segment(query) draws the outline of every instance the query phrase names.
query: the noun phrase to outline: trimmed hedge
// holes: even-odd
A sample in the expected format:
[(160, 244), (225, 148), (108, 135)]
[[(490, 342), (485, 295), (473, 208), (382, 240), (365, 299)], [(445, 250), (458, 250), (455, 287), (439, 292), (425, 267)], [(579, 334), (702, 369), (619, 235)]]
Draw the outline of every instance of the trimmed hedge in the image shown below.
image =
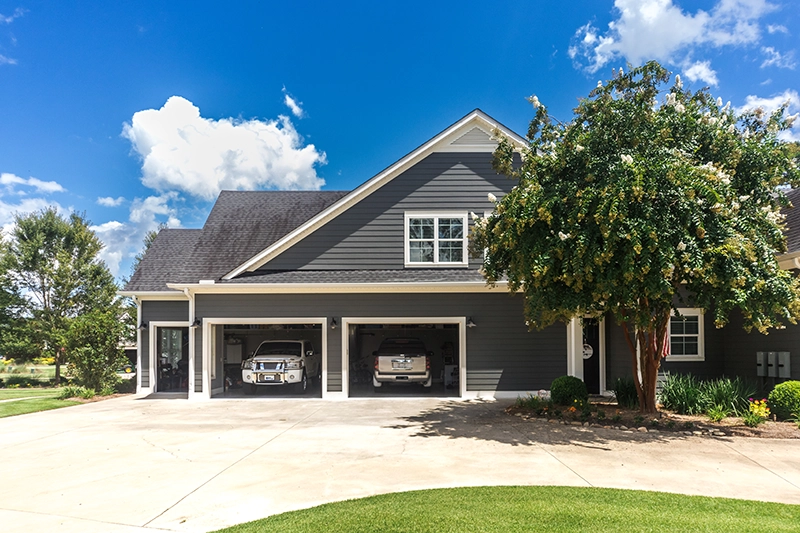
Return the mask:
[(573, 376), (562, 376), (555, 379), (551, 385), (551, 398), (556, 404), (565, 405), (572, 405), (575, 400), (585, 403), (588, 399), (588, 391), (584, 382), (578, 378)]
[(791, 418), (800, 418), (800, 381), (786, 381), (775, 386), (768, 396), (768, 402), (771, 410), (777, 417), (785, 420)]

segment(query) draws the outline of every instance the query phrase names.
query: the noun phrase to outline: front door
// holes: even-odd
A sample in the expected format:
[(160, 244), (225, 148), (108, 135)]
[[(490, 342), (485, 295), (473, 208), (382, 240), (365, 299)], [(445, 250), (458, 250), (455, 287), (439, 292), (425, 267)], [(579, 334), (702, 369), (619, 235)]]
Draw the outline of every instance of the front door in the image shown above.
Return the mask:
[(583, 369), (584, 381), (590, 394), (600, 394), (600, 325), (598, 320), (593, 318), (585, 318), (583, 321)]

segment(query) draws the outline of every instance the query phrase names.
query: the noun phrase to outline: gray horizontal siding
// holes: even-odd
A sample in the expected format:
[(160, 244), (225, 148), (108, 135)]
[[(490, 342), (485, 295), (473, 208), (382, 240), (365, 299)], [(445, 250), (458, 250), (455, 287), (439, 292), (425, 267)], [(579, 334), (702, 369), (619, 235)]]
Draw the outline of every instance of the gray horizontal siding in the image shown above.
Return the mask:
[[(187, 321), (188, 317), (188, 301), (152, 301), (146, 300), (141, 302), (142, 312), (142, 321), (147, 323), (163, 321)], [(137, 369), (141, 376), (141, 387), (151, 387), (150, 374), (150, 349), (149, 330), (141, 330), (140, 340), (141, 338), (141, 363)]]
[(491, 138), (491, 136), (479, 128), (475, 127), (451, 143), (454, 145), (489, 145), (496, 144)]
[[(468, 294), (359, 294), (337, 295), (196, 295), (196, 313), (199, 318), (241, 318), (244, 324), (248, 318), (335, 317), (339, 320), (343, 317), (472, 317), (477, 327), (467, 329), (467, 390), (529, 390), (547, 388), (555, 377), (566, 373), (566, 328), (559, 324), (538, 332), (528, 332), (522, 314), (522, 298), (498, 291), (497, 293)], [(341, 391), (341, 328), (328, 329), (328, 391)]]
[(782, 330), (772, 330), (768, 335), (764, 335), (754, 330), (748, 333), (743, 329), (743, 318), (740, 312), (736, 312), (731, 316), (730, 323), (723, 329), (725, 354), (724, 371), (725, 375), (739, 375), (756, 381), (756, 353), (760, 351), (790, 352), (791, 379), (800, 381), (800, 325), (790, 325)]
[[(404, 267), (404, 212), (409, 211), (429, 211), (490, 212), (494, 205), (486, 199), (489, 192), (501, 197), (516, 183), (503, 176), (498, 176), (491, 166), (492, 153), (436, 153), (429, 156), (375, 192), (262, 267), (266, 270), (385, 269), (400, 269)], [(470, 259), (470, 265), (477, 268), (480, 260)]]

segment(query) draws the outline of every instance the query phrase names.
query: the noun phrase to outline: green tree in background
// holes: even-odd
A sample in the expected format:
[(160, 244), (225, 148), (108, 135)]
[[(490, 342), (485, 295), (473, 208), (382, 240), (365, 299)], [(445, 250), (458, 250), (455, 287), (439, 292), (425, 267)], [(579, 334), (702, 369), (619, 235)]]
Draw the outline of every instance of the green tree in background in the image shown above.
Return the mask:
[(657, 371), (668, 350), (670, 316), (681, 306), (702, 308), (712, 314), (716, 327), (723, 327), (733, 309), (741, 309), (747, 327), (762, 332), (794, 322), (800, 313), (800, 286), (797, 279), (777, 265), (776, 254), (786, 250), (780, 208), (788, 203), (779, 186), (798, 182), (797, 146), (780, 141), (777, 136), (795, 119), (784, 115), (785, 106), (769, 116), (761, 108), (740, 116), (705, 90), (693, 93), (683, 88), (679, 78), (668, 88), (669, 73), (654, 61), (601, 84), (579, 103), (571, 122), (555, 123), (535, 96), (530, 99), (536, 110), (527, 135), (529, 144), (519, 161), (510, 142), (502, 139), (495, 155), (495, 169), (519, 182), (486, 219), (477, 219), (472, 242), (472, 253), (485, 253), (484, 273), (490, 283), (507, 276), (510, 290), (525, 293), (525, 314), (531, 327), (541, 328), (577, 317), (613, 315), (623, 327), (632, 359), (632, 370), (642, 411), (655, 412)]
[[(60, 367), (64, 363), (68, 341), (67, 336), (71, 321), (84, 314), (117, 310), (116, 297), (117, 287), (108, 269), (98, 256), (103, 245), (82, 215), (72, 214), (66, 219), (60, 216), (53, 207), (40, 211), (15, 217), (15, 225), (0, 264), (0, 270), (15, 294), (22, 298), (21, 314), (25, 320), (24, 335), (29, 343), (36, 346), (41, 354), (54, 356), (56, 363), (56, 383), (60, 382)], [(101, 346), (106, 342), (98, 339)]]

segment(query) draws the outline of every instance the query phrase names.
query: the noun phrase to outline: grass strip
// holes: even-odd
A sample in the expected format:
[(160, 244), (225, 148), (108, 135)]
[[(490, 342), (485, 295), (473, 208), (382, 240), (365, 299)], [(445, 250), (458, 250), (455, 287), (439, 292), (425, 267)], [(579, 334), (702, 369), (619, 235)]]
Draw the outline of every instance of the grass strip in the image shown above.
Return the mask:
[(322, 505), (314, 508), (281, 514), (221, 530), (217, 533), (250, 533), (279, 531), (283, 533), (369, 533), (378, 531), (385, 533), (516, 533), (536, 531), (561, 532), (651, 532), (655, 531), (686, 532), (800, 532), (800, 506), (732, 499), (691, 496), (644, 491), (575, 487), (474, 487), (470, 488), (442, 489), (397, 493)]
[(56, 409), (79, 404), (82, 402), (67, 400), (61, 400), (54, 398), (36, 398), (34, 399), (0, 403), (0, 418), (8, 417), (42, 411)]
[(56, 397), (61, 389), (55, 388), (25, 388), (11, 389), (5, 388), (7, 389), (0, 389), (0, 400), (30, 397)]

